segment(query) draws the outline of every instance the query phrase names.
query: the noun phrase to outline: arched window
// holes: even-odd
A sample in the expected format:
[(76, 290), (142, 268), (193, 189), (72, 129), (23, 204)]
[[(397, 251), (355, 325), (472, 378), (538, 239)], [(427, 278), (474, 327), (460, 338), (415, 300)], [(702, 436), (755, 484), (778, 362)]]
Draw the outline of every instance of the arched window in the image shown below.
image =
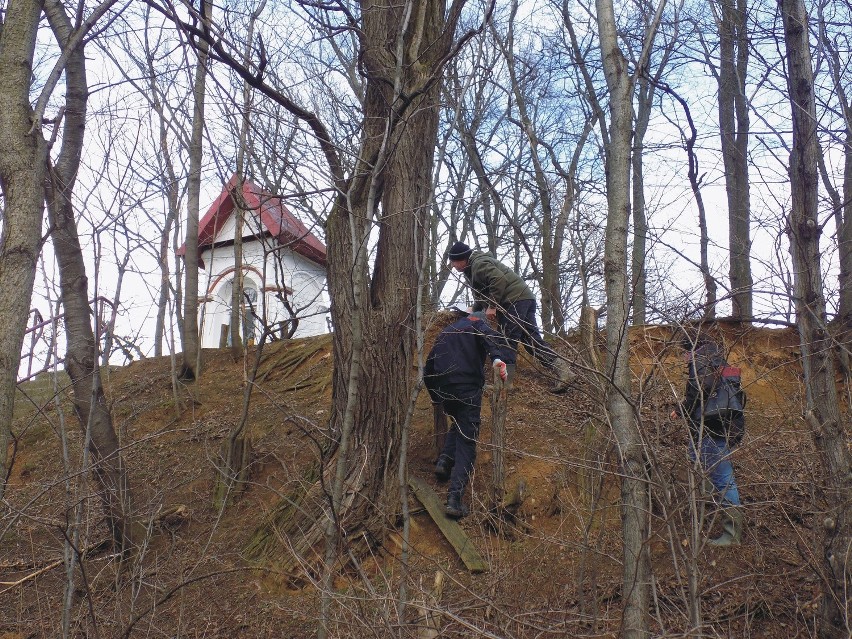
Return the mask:
[[(244, 344), (252, 345), (257, 341), (259, 334), (260, 318), (263, 312), (262, 304), (259, 298), (258, 287), (252, 279), (244, 275), (243, 280), (243, 289), (240, 303), (241, 337)], [(227, 329), (230, 322), (232, 297), (236, 279), (232, 279), (221, 286), (219, 295), (226, 314), (222, 322), (223, 339), (228, 347), (232, 345), (231, 331)], [(227, 332), (227, 340), (223, 337)], [(220, 340), (220, 346), (224, 343)]]

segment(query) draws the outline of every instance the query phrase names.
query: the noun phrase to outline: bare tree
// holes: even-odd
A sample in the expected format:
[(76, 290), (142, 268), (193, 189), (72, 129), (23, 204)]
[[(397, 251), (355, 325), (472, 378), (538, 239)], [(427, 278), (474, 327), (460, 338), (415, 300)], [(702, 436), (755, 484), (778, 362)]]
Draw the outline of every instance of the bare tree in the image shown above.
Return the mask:
[[(443, 249), (438, 254), (438, 260), (428, 276), (432, 287), (430, 301), (433, 306), (437, 306), (453, 272), (447, 263), (447, 255), (452, 244), (477, 233), (478, 223), (485, 228), (489, 251), (494, 249), (491, 240), (497, 236), (497, 219), (507, 214), (503, 209), (502, 199), (490, 175), (498, 171), (489, 170), (479, 149), (490, 148), (499, 127), (500, 116), (494, 115), (493, 106), (497, 99), (498, 89), (487, 74), (464, 73), (463, 64), (471, 64), (476, 68), (493, 68), (497, 63), (498, 55), (489, 49), (484, 36), (473, 39), (468, 50), (475, 49), (471, 61), (464, 60), (462, 55), (447, 64), (444, 90), (451, 115), (443, 126), (446, 132), (442, 143), (447, 171), (450, 177), (442, 199), (436, 193), (431, 229), (433, 252), (443, 245)], [(458, 146), (449, 146), (457, 141)]]
[[(40, 246), (49, 150), (59, 131), (59, 124), (66, 109), (61, 109), (58, 118), (49, 122), (45, 120), (45, 110), (68, 60), (94, 25), (115, 2), (110, 0), (96, 7), (75, 25), (75, 30), (66, 42), (61, 43), (64, 52), (56, 61), (33, 108), (30, 99), (31, 80), (34, 70), (34, 51), (42, 4), (28, 0), (12, 0), (0, 16), (0, 66), (9, 71), (0, 78), (0, 184), (4, 199), (3, 227), (0, 249), (0, 321), (5, 328), (0, 333), (0, 498), (4, 494), (7, 475), (7, 454), (14, 403), (15, 384)], [(55, 127), (50, 142), (44, 138), (43, 129), (46, 125)]]
[(702, 179), (698, 171), (698, 157), (695, 147), (698, 133), (689, 106), (686, 100), (666, 85), (662, 85), (662, 89), (681, 105), (689, 128), (689, 134), (681, 133), (688, 160), (688, 179), (695, 199), (698, 217), (700, 249), (700, 268), (704, 282), (706, 294), (703, 317), (708, 320), (714, 319), (716, 312), (717, 290), (717, 283), (710, 270), (708, 253), (709, 239), (706, 216), (706, 211), (701, 190), (701, 183)]
[[(541, 289), (541, 305), (542, 323), (545, 331), (564, 333), (565, 317), (561, 304), (560, 275), (563, 246), (571, 208), (567, 206), (554, 205), (555, 198), (553, 180), (548, 174), (546, 162), (549, 158), (559, 164), (551, 147), (542, 139), (543, 133), (535, 119), (535, 100), (528, 100), (527, 91), (537, 88), (527, 86), (528, 80), (541, 74), (547, 76), (547, 70), (535, 69), (535, 62), (526, 61), (515, 53), (514, 30), (519, 3), (512, 0), (505, 38), (500, 35), (492, 23), (494, 38), (505, 59), (512, 98), (509, 102), (509, 110), (517, 109), (517, 116), (509, 115), (509, 119), (520, 131), (526, 141), (524, 154), (531, 165), (532, 192), (529, 198), (535, 205), (538, 222), (537, 234), (540, 256), (531, 253), (529, 246), (524, 245), (530, 253), (527, 257)], [(571, 203), (573, 192), (562, 200), (562, 204)]]
[[(65, 69), (66, 112), (64, 121), (62, 150), (50, 169), (47, 202), (53, 228), (51, 233), (60, 273), (61, 297), (65, 315), (66, 341), (65, 365), (74, 389), (74, 407), (81, 424), (91, 456), (93, 472), (99, 484), (109, 527), (116, 547), (122, 550), (129, 549), (132, 543), (132, 531), (128, 482), (109, 408), (104, 396), (100, 380), (98, 346), (92, 326), (93, 311), (88, 299), (88, 281), (78, 236), (72, 196), (82, 150), (88, 92), (83, 45), (79, 43), (71, 50)], [(44, 5), (45, 13), (58, 42), (64, 47), (69, 47), (74, 28), (59, 0), (51, 0)]]
[[(182, 92), (181, 72), (187, 71), (189, 50), (182, 48), (183, 57), (176, 65), (166, 52), (175, 44), (174, 38), (165, 37), (163, 26), (152, 19), (151, 7), (145, 5), (140, 16), (125, 10), (118, 28), (119, 36), (106, 39), (95, 39), (94, 42), (122, 75), (125, 83), (147, 104), (152, 131), (152, 154), (156, 160), (152, 164), (135, 162), (129, 169), (143, 186), (143, 193), (153, 192), (153, 207), (139, 198), (134, 208), (144, 213), (146, 222), (156, 229), (158, 240), (155, 246), (144, 243), (140, 246), (154, 256), (158, 266), (159, 282), (153, 296), (156, 300), (156, 316), (153, 336), (154, 356), (163, 356), (163, 340), (167, 333), (167, 311), (176, 288), (172, 277), (177, 281), (177, 292), (183, 289), (180, 284), (182, 271), (179, 261), (173, 275), (169, 258), (177, 252), (180, 227), (177, 223), (186, 188), (185, 174), (180, 171), (191, 140), (186, 130), (191, 128), (184, 120), (186, 102), (191, 103), (191, 93)], [(182, 335), (182, 314), (179, 310), (176, 320), (178, 328)], [(144, 28), (136, 29), (133, 20), (141, 20)], [(182, 296), (176, 301), (179, 307)]]
[[(578, 76), (577, 82), (582, 86), (582, 94), (587, 105), (588, 117), (588, 127), (598, 126), (600, 155), (604, 156), (604, 150), (610, 145), (610, 133), (607, 126), (606, 111), (598, 96), (595, 72), (595, 67), (589, 61), (600, 45), (590, 34), (582, 40), (578, 33), (594, 34), (593, 18), (587, 18), (585, 23), (580, 25), (580, 29), (576, 27), (577, 17), (571, 14), (569, 3), (562, 3), (562, 20), (568, 36), (569, 56)], [(602, 255), (601, 225), (590, 209), (577, 203), (578, 212), (570, 227), (570, 235), (581, 292), (579, 306), (580, 310), (594, 303), (590, 300), (590, 293), (593, 289), (592, 282), (600, 279)], [(567, 299), (562, 303), (567, 309)]]
[(717, 18), (719, 34), (719, 69), (715, 71), (719, 87), (719, 121), (729, 215), (729, 273), (734, 317), (749, 321), (752, 317), (752, 278), (750, 260), (751, 244), (750, 193), (748, 167), (749, 108), (745, 91), (750, 44), (747, 25), (748, 13), (748, 0), (718, 0)]
[[(524, 23), (521, 5), (509, 3), (500, 21), (494, 20), (472, 56), (461, 58), (456, 66), (477, 69), (462, 82), (455, 67), (451, 72), (448, 92), (456, 112), (449, 124), (458, 128), (458, 147), (468, 162), (459, 166), (472, 171), (476, 180), (465, 180), (475, 193), (466, 197), (471, 206), (450, 229), (451, 240), (458, 236), (511, 262), (514, 269), (526, 279), (537, 282), (541, 295), (542, 325), (547, 332), (564, 333), (567, 316), (563, 305), (577, 279), (569, 265), (574, 261), (567, 258), (574, 246), (568, 240), (568, 229), (578, 212), (576, 207), (585, 182), (578, 176), (590, 130), (582, 98), (554, 88), (573, 79), (560, 57), (559, 33), (534, 25), (535, 37), (528, 41), (529, 25)], [(462, 208), (457, 199), (450, 209), (451, 214)], [(460, 197), (471, 192), (458, 185)]]
[[(193, 90), (193, 102), (194, 106), (191, 137), (189, 148), (189, 170), (187, 182), (187, 218), (184, 262), (185, 274), (185, 285), (183, 311), (183, 355), (179, 378), (186, 380), (194, 380), (199, 372), (198, 367), (200, 355), (198, 317), (198, 295), (199, 291), (198, 274), (198, 244), (200, 197), (204, 125), (204, 114), (209, 43), (205, 38), (198, 38), (196, 46), (197, 60)], [(198, 17), (203, 33), (208, 33), (212, 6), (209, 0), (200, 0)]]
[[(630, 212), (630, 161), (633, 114), (632, 101), (636, 78), (630, 74), (627, 61), (619, 46), (612, 0), (596, 0), (597, 18), (601, 52), (609, 96), (609, 143), (605, 148), (608, 211), (606, 232), (605, 267), (607, 302), (606, 322), (608, 359), (606, 369), (611, 385), (606, 396), (607, 413), (617, 442), (622, 475), (621, 496), (623, 547), (623, 612), (622, 637), (639, 638), (648, 636), (648, 617), (650, 570), (647, 537), (649, 524), (647, 506), (648, 485), (643, 443), (636, 414), (631, 403), (631, 376), (628, 358), (627, 326), (629, 305), (629, 288), (627, 274), (627, 241)], [(637, 61), (637, 72), (644, 67), (665, 4), (662, 0), (646, 31), (642, 52)]]
[[(845, 67), (841, 60), (842, 56), (839, 45), (840, 35), (832, 32), (836, 29), (845, 32), (845, 25), (849, 18), (850, 5), (839, 3), (830, 3), (825, 0), (818, 2), (820, 51), (823, 53), (830, 78), (833, 96), (843, 131), (842, 150), (844, 159), (841, 192), (834, 187), (829, 177), (824, 153), (817, 156), (823, 183), (830, 197), (836, 220), (839, 270), (839, 283), (838, 316), (841, 339), (848, 343), (852, 329), (852, 103), (844, 82)], [(847, 371), (850, 367), (848, 361), (847, 346), (842, 355)], [(833, 12), (830, 16), (825, 14), (829, 11)]]
[[(332, 303), (334, 369), (332, 418), (323, 449), (322, 481), (317, 482), (285, 529), (299, 558), (309, 554), (325, 539), (325, 563), (338, 561), (341, 543), (371, 543), (384, 535), (387, 516), (399, 509), (398, 465), (401, 427), (411, 397), (414, 325), (431, 195), (431, 174), (438, 124), (438, 89), (444, 64), (467, 38), (456, 41), (454, 35), (464, 2), (446, 5), (416, 0), (401, 11), (393, 3), (372, 4), (352, 26), (359, 25), (358, 58), (366, 80), (359, 143), (352, 175), (348, 175), (329, 131), (318, 116), (261, 81), (265, 58), (247, 69), (220, 40), (170, 14), (171, 18), (196, 37), (208, 37), (211, 55), (227, 63), (250, 84), (272, 98), (308, 126), (321, 150), (337, 193), (326, 228), (329, 287)], [(376, 232), (374, 259), (371, 265), (368, 238)], [(277, 533), (270, 531), (272, 540), (280, 539)]]
[(40, 247), (45, 177), (49, 145), (40, 132), (42, 123), (36, 118), (30, 105), (29, 87), (33, 69), (33, 56), (41, 9), (41, 3), (28, 0), (10, 0), (0, 19), (0, 67), (7, 70), (0, 75), (0, 186), (3, 190), (4, 204), (2, 239), (0, 245), (0, 321), (5, 329), (0, 332), (0, 498), (4, 493), (8, 470), (6, 463), (12, 417), (16, 379)]
[[(242, 95), (241, 115), (238, 127), (238, 142), (236, 160), (237, 185), (231, 195), (234, 199), (235, 228), (234, 235), (234, 275), (231, 300), (231, 324), (230, 329), (232, 354), (236, 359), (244, 355), (244, 346), (241, 328), (243, 312), (240, 312), (247, 306), (243, 301), (244, 288), (243, 283), (243, 240), (245, 209), (245, 204), (242, 200), (242, 187), (244, 182), (246, 157), (250, 143), (250, 119), (252, 107), (252, 91), (249, 83), (243, 82)], [(246, 43), (243, 55), (243, 63), (246, 67), (250, 62), (251, 48), (254, 37), (255, 24), (267, 3), (263, 0), (251, 12), (247, 29)]]
[[(641, 69), (637, 84), (637, 105), (631, 165), (633, 236), (631, 265), (632, 303), (632, 323), (638, 325), (646, 323), (646, 286), (647, 278), (646, 267), (648, 231), (648, 214), (646, 205), (644, 171), (645, 149), (644, 144), (660, 80), (664, 76), (679, 40), (679, 23), (675, 20), (671, 25), (671, 30), (657, 54), (653, 70), (649, 62), (647, 69)], [(645, 33), (653, 16), (648, 5), (641, 1), (638, 12), (641, 20), (641, 33)], [(640, 45), (644, 42), (639, 38)]]
[(825, 639), (847, 638), (852, 631), (848, 609), (852, 600), (852, 566), (848, 555), (852, 540), (852, 510), (848, 498), (852, 491), (852, 477), (849, 472), (852, 462), (835, 383), (835, 368), (830, 336), (826, 324), (826, 309), (820, 249), (821, 224), (818, 217), (818, 157), (821, 152), (818, 139), (813, 70), (810, 51), (808, 19), (803, 0), (779, 0), (784, 27), (788, 90), (792, 110), (793, 140), (789, 169), (792, 200), (788, 230), (794, 273), (796, 320), (800, 334), (807, 392), (805, 419), (811, 429), (815, 445), (822, 461), (828, 510), (823, 520), (822, 548), (814, 554), (824, 559), (819, 569), (823, 584), (823, 593), (821, 602), (819, 636)]
[[(413, 355), (411, 344), (420, 267), (425, 249), (431, 168), (437, 133), (437, 99), (441, 68), (451, 49), (462, 3), (454, 3), (448, 11), (441, 3), (412, 2), (410, 18), (399, 14), (390, 3), (375, 5), (361, 16), (364, 38), (361, 51), (367, 76), (363, 123), (365, 133), (355, 174), (343, 183), (327, 226), (330, 289), (334, 327), (334, 416), (331, 432), (339, 433), (331, 508), (334, 530), (364, 528), (372, 536), (381, 535), (382, 520), (375, 515), (398, 510), (396, 464), (400, 430), (411, 393)], [(372, 273), (367, 272), (366, 238), (376, 223), (379, 233)], [(418, 73), (403, 60), (417, 60)], [(399, 348), (382, 348), (378, 344), (396, 344)], [(335, 534), (328, 541), (339, 541)]]

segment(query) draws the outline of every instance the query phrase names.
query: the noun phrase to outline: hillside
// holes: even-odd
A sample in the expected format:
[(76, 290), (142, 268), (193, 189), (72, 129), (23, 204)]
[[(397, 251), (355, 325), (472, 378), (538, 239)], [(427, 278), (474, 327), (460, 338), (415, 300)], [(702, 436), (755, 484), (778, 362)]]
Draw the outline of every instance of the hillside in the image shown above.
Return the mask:
[[(247, 422), (253, 444), (248, 485), (228, 509), (217, 511), (212, 502), (214, 466), (220, 447), (242, 412), (247, 362), (233, 362), (226, 351), (205, 351), (201, 381), (172, 389), (169, 358), (147, 359), (107, 373), (107, 390), (127, 462), (136, 511), (150, 524), (144, 547), (136, 560), (121, 565), (98, 545), (106, 536), (91, 483), (79, 480), (82, 435), (65, 401), (57, 408), (49, 378), (26, 384), (17, 397), (15, 464), (7, 494), (11, 508), (0, 530), (0, 639), (62, 636), (64, 583), (63, 538), (81, 511), (79, 547), (87, 550), (67, 607), (70, 637), (312, 637), (319, 617), (319, 598), (308, 573), (283, 574), (273, 553), (262, 562), (248, 561), (245, 550), (264, 516), (303, 482), (318, 453), (315, 443), (324, 433), (330, 402), (330, 337), (272, 343), (264, 349)], [(356, 567), (348, 566), (335, 581), (330, 637), (515, 637), (614, 636), (618, 629), (621, 577), (617, 455), (606, 428), (595, 431), (594, 377), (585, 371), (566, 395), (550, 395), (546, 378), (528, 361), (521, 362), (510, 402), (505, 455), (508, 487), (523, 483), (525, 497), (510, 528), (495, 534), (484, 505), (491, 471), (490, 408), (486, 397), (470, 516), (461, 521), (464, 530), (490, 566), (487, 572), (470, 575), (418, 501), (410, 495), (410, 547), (407, 573), (401, 564), (401, 526), (388, 536), (387, 544)], [(731, 551), (703, 546), (692, 524), (689, 462), (684, 425), (667, 417), (685, 382), (682, 352), (671, 344), (669, 327), (639, 327), (630, 331), (631, 359), (652, 480), (653, 629), (657, 636), (678, 637), (689, 631), (689, 574), (695, 572), (705, 637), (811, 637), (819, 587), (813, 566), (820, 535), (819, 463), (801, 419), (802, 387), (796, 333), (790, 330), (720, 328), (732, 364), (741, 366), (748, 395), (747, 435), (734, 460), (747, 519), (744, 545)], [(432, 412), (425, 390), (419, 397), (410, 438), (409, 471), (445, 494), (432, 475)], [(441, 634), (429, 634), (412, 624), (424, 608), (406, 607), (403, 627), (396, 613), (401, 579), (409, 600), (435, 610)], [(444, 573), (442, 593), (430, 593), (436, 572)], [(69, 454), (63, 466), (63, 433)]]

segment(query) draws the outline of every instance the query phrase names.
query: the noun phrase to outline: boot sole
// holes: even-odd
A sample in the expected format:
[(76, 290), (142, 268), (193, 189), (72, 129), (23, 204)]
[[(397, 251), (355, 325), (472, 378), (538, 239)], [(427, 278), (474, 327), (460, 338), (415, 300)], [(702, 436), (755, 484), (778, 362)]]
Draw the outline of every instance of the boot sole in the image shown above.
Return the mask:
[(447, 508), (445, 511), (447, 517), (457, 520), (463, 518), (469, 514), (467, 511), (462, 511), (454, 509)]

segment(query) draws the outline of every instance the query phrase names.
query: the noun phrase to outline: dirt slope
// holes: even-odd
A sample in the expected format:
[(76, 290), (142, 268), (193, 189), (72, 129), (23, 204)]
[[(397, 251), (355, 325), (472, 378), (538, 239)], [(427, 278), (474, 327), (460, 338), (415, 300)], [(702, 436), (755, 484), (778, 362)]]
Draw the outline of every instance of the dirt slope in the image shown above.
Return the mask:
[[(331, 340), (327, 337), (266, 346), (251, 399), (248, 426), (253, 443), (250, 482), (233, 505), (221, 513), (211, 505), (214, 465), (221, 444), (242, 413), (247, 362), (233, 362), (225, 351), (205, 351), (202, 380), (173, 390), (168, 358), (144, 360), (108, 373), (108, 391), (129, 468), (136, 510), (151, 526), (139, 559), (122, 564), (95, 547), (76, 572), (67, 617), (70, 636), (307, 637), (315, 635), (320, 603), (310, 575), (282, 575), (274, 561), (248, 562), (244, 551), (261, 521), (284, 497), (303, 484), (325, 430), (330, 402)], [(473, 512), (462, 525), (491, 568), (484, 574), (470, 575), (416, 500), (412, 499), (407, 571), (403, 569), (401, 527), (359, 567), (344, 570), (336, 582), (329, 636), (416, 636), (417, 607), (406, 607), (402, 631), (395, 603), (404, 582), (408, 599), (438, 609), (442, 637), (528, 637), (613, 636), (617, 633), (621, 582), (617, 450), (599, 421), (594, 377), (587, 371), (566, 395), (550, 395), (546, 375), (522, 360), (507, 419), (507, 486), (523, 481), (526, 495), (514, 525), (499, 536), (489, 524), (485, 504), (491, 471), (490, 408), (486, 397), (472, 500)], [(684, 426), (666, 417), (684, 384), (684, 363), (667, 327), (638, 327), (630, 335), (635, 393), (651, 469), (652, 557), (654, 572), (653, 627), (658, 636), (681, 636), (689, 630), (689, 573), (695, 571), (703, 636), (802, 637), (812, 634), (818, 585), (813, 568), (820, 532), (819, 464), (800, 418), (802, 393), (796, 334), (789, 330), (721, 328), (718, 335), (742, 373), (749, 396), (747, 436), (736, 455), (737, 475), (747, 514), (746, 543), (734, 551), (703, 547), (695, 523)], [(90, 548), (105, 537), (92, 487), (78, 476), (82, 435), (66, 404), (52, 403), (52, 380), (43, 379), (27, 385), (18, 397), (17, 450), (8, 495), (11, 508), (0, 529), (0, 639), (62, 636), (65, 571), (61, 563), (64, 539), (80, 511), (80, 548)], [(431, 409), (425, 391), (418, 400), (410, 440), (409, 469), (443, 493), (432, 477)], [(445, 575), (441, 597), (429, 595), (436, 572)], [(64, 470), (62, 459), (63, 432), (69, 453)], [(702, 531), (713, 525), (710, 507)]]

